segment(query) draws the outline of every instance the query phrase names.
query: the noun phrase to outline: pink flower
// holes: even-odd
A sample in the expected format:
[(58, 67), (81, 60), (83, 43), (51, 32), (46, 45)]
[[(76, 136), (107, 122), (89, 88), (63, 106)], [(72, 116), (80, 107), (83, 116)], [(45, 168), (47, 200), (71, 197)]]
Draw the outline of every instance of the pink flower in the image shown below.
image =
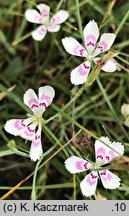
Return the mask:
[[(121, 143), (117, 142), (111, 142), (108, 137), (105, 137), (103, 136), (99, 139), (106, 143), (109, 147), (108, 147), (98, 140), (95, 141), (95, 149), (96, 161), (93, 165), (89, 162), (88, 161), (76, 156), (72, 156), (68, 158), (65, 162), (66, 169), (71, 173), (73, 174), (81, 172), (88, 170), (92, 168), (95, 170), (102, 168), (101, 166), (105, 165), (105, 164), (109, 163), (116, 157), (123, 155), (124, 151), (124, 147)], [(84, 195), (88, 197), (89, 196), (94, 195), (96, 190), (98, 179), (100, 178), (104, 187), (107, 189), (115, 189), (119, 187), (121, 179), (108, 170), (103, 168), (103, 170), (97, 171), (93, 171), (88, 174), (83, 180), (80, 184), (81, 190), (83, 194)], [(111, 150), (114, 149), (115, 151)], [(114, 152), (117, 151), (118, 153)]]
[[(93, 61), (96, 63), (101, 59), (97, 57), (96, 56), (110, 49), (115, 39), (116, 35), (112, 33), (104, 33), (100, 38), (100, 40), (98, 44), (97, 45), (97, 40), (99, 36), (99, 31), (97, 23), (93, 20), (86, 25), (83, 32), (84, 36), (84, 38), (85, 46), (82, 46), (77, 40), (72, 37), (67, 37), (61, 40), (66, 51), (72, 55), (83, 57), (86, 59), (85, 62), (80, 65), (73, 70), (72, 69), (71, 76), (71, 83), (75, 85), (79, 85), (85, 83), (87, 80), (88, 75), (91, 68), (91, 62)], [(115, 71), (117, 67), (116, 64), (113, 59), (110, 59), (102, 68), (102, 70), (106, 72), (113, 72)]]
[(55, 93), (54, 89), (50, 86), (44, 86), (39, 88), (38, 98), (37, 96), (34, 91), (35, 90), (29, 89), (25, 92), (24, 97), (23, 99), (25, 104), (32, 110), (33, 114), (33, 115), (28, 114), (28, 118), (24, 119), (13, 119), (6, 122), (5, 127), (4, 127), (7, 132), (15, 136), (19, 136), (23, 138), (24, 139), (32, 141), (31, 146), (30, 152), (30, 156), (31, 160), (35, 161), (39, 159), (42, 155), (43, 151), (42, 149), (41, 138), (42, 124), (43, 118), (42, 120), (42, 115), (46, 109), (51, 103), (54, 97)]
[(28, 21), (32, 23), (40, 24), (40, 25), (37, 29), (32, 32), (32, 35), (33, 39), (40, 41), (44, 38), (47, 32), (47, 31), (52, 32), (56, 32), (60, 30), (60, 24), (61, 24), (66, 21), (67, 17), (68, 19), (69, 13), (67, 11), (63, 10), (58, 11), (52, 18), (49, 17), (50, 11), (50, 7), (45, 4), (41, 4), (37, 5), (37, 7), (38, 10), (31, 9), (27, 9), (25, 13), (25, 17), (27, 20)]

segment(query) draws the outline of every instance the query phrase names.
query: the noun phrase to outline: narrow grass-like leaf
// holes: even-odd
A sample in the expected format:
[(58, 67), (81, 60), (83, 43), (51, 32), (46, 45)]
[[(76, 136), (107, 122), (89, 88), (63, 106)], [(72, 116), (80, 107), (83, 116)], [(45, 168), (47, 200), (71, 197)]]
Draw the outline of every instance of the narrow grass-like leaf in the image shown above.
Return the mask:
[(97, 78), (97, 82), (100, 89), (109, 107), (113, 115), (116, 120), (116, 121), (125, 135), (129, 141), (129, 137), (127, 133), (124, 128), (120, 122), (119, 118), (118, 118), (116, 113), (109, 99), (107, 93), (106, 95), (106, 91), (105, 91), (99, 78)]

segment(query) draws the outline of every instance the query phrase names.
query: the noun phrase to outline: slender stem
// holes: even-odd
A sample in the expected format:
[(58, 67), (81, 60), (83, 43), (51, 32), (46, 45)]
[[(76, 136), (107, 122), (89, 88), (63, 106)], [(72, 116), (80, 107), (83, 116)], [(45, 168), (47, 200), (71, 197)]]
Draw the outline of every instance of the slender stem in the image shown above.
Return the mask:
[[(49, 185), (45, 185), (37, 186), (36, 187), (37, 190), (46, 189), (44, 190), (48, 189), (52, 189), (65, 188), (73, 188), (73, 182), (68, 183), (56, 184)], [(32, 190), (32, 186), (25, 186), (17, 188), (17, 190)], [(0, 190), (11, 190), (13, 187), (4, 186), (0, 186)]]
[(77, 175), (73, 174), (73, 187), (74, 191), (73, 195), (73, 199), (76, 200), (76, 176)]
[[(72, 105), (72, 117), (74, 120), (75, 116), (75, 100)], [(73, 122), (72, 124), (72, 136), (76, 135), (75, 134), (75, 130)], [(75, 140), (72, 141), (75, 143)]]
[(79, 4), (79, 0), (75, 0), (76, 4), (77, 16), (78, 23), (79, 29), (82, 39), (83, 40), (84, 40), (82, 26), (80, 13), (80, 9), (78, 8), (80, 8)]
[(29, 33), (18, 39), (12, 42), (12, 46), (15, 46), (26, 39), (31, 36), (31, 32), (29, 32)]
[(129, 141), (129, 137), (127, 133), (124, 128), (120, 122), (120, 121), (117, 116), (113, 107), (112, 104), (111, 104), (107, 94), (106, 93), (105, 89), (103, 87), (101, 82), (99, 78), (97, 78), (97, 83), (106, 101), (113, 115), (116, 120), (116, 121), (125, 135)]
[(43, 158), (42, 156), (38, 161), (35, 167), (34, 175), (33, 178), (32, 189), (31, 198), (32, 200), (36, 200), (36, 188), (37, 190), (36, 185), (36, 179), (38, 171), (38, 169)]
[(128, 10), (121, 22), (115, 32), (116, 35), (118, 35), (122, 28), (129, 16), (129, 10)]

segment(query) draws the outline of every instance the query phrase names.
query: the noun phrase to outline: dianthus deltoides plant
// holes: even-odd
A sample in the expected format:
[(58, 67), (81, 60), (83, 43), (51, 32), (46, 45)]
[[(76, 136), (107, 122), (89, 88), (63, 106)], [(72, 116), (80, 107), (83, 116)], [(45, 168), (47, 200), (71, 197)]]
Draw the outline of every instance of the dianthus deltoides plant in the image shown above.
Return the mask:
[[(6, 88), (4, 84), (0, 84), (0, 97), (2, 110), (7, 112), (6, 118), (4, 119), (3, 126), (0, 130), (1, 135), (7, 144), (5, 150), (1, 150), (0, 157), (8, 156), (14, 154), (23, 159), (27, 167), (28, 162), (34, 169), (29, 175), (20, 181), (6, 193), (2, 194), (1, 200), (14, 194), (19, 187), (33, 176), (31, 191), (31, 199), (41, 199), (44, 195), (46, 199), (53, 199), (47, 189), (58, 189), (57, 197), (62, 192), (62, 188), (67, 188), (62, 198), (73, 199), (116, 199), (123, 198), (121, 194), (121, 190), (126, 190), (128, 183), (126, 179), (128, 175), (127, 170), (129, 169), (128, 146), (129, 136), (120, 120), (119, 119), (99, 78), (101, 70), (108, 73), (103, 74), (102, 83), (108, 77), (115, 83), (115, 74), (120, 73), (121, 66), (114, 57), (118, 57), (119, 49), (113, 50), (112, 46), (115, 40), (117, 41), (117, 35), (125, 23), (129, 15), (128, 11), (117, 28), (113, 26), (114, 31), (109, 31), (104, 33), (98, 38), (104, 24), (100, 27), (94, 19), (90, 19), (84, 23), (84, 29), (80, 22), (84, 20), (79, 11), (79, 1), (77, 0), (74, 6), (78, 16), (73, 18), (70, 10), (66, 5), (66, 9), (62, 9), (64, 4), (60, 1), (56, 10), (52, 7), (54, 4), (50, 2), (51, 7), (45, 3), (39, 2), (35, 5), (31, 4), (25, 11), (23, 22), (27, 21), (25, 30), (31, 29), (30, 33), (13, 42), (12, 48), (7, 42), (5, 48), (15, 55), (14, 48), (26, 39), (35, 46), (34, 52), (39, 56), (39, 44), (43, 46), (43, 51), (48, 54), (41, 59), (44, 63), (42, 68), (41, 62), (36, 60), (36, 64), (41, 72), (40, 74), (36, 70), (36, 75), (31, 74), (25, 81), (25, 86), (22, 79), (17, 81), (24, 90), (22, 103), (19, 89), (15, 95), (12, 91), (16, 87)], [(87, 106), (92, 106), (92, 109), (97, 108), (102, 105), (100, 112), (103, 116), (98, 120), (97, 113), (95, 118), (93, 111), (86, 119), (93, 124), (89, 124), (84, 121), (86, 113)], [(14, 101), (23, 109), (17, 112), (14, 108), (14, 113), (10, 115), (4, 104), (7, 99), (3, 99), (7, 96), (10, 97), (7, 108), (14, 107)], [(129, 104), (125, 104), (121, 107), (121, 111), (125, 119), (125, 125), (129, 128)], [(55, 60), (56, 50), (52, 48), (55, 46), (58, 50), (57, 55), (62, 55), (61, 66)], [(101, 96), (101, 92), (107, 104), (102, 101), (97, 104), (93, 103)], [(78, 65), (74, 70), (71, 64), (74, 60), (69, 54), (75, 56), (75, 65)], [(79, 32), (72, 23), (74, 19), (79, 24)], [(54, 61), (52, 69), (49, 69), (48, 61)], [(95, 81), (97, 81), (100, 91), (95, 87)], [(70, 96), (70, 100), (65, 104), (66, 97)], [(119, 134), (114, 130), (119, 126)], [(49, 81), (44, 75), (48, 73)], [(70, 28), (74, 29), (75, 32), (67, 30)], [(61, 91), (67, 92), (65, 97)], [(58, 74), (54, 71), (54, 67), (57, 69)], [(110, 82), (106, 88), (110, 89)], [(119, 101), (120, 107), (121, 105), (121, 95)], [(4, 36), (4, 31), (1, 35), (2, 39)], [(28, 63), (33, 65), (33, 61)], [(91, 92), (91, 97), (87, 95)], [(79, 64), (79, 56), (81, 62)], [(59, 177), (63, 175), (64, 178)]]

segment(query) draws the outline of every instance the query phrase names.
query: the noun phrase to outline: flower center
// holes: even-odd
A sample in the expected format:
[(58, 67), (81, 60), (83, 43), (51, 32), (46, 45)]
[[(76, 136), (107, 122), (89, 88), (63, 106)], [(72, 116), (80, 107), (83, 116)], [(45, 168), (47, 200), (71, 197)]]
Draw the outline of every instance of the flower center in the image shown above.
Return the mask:
[(96, 162), (93, 164), (93, 169), (97, 170), (101, 168), (101, 164)]
[(44, 18), (45, 17), (41, 18), (41, 24), (42, 24), (47, 27), (48, 27), (50, 23), (48, 18), (46, 16), (45, 20)]
[(88, 55), (85, 60), (86, 61), (92, 62), (94, 58), (92, 55)]
[[(43, 122), (43, 119), (41, 114), (37, 114), (39, 115), (30, 115), (28, 116), (32, 118), (32, 122), (36, 124), (39, 124)], [(44, 121), (45, 121), (45, 120), (44, 119)]]

